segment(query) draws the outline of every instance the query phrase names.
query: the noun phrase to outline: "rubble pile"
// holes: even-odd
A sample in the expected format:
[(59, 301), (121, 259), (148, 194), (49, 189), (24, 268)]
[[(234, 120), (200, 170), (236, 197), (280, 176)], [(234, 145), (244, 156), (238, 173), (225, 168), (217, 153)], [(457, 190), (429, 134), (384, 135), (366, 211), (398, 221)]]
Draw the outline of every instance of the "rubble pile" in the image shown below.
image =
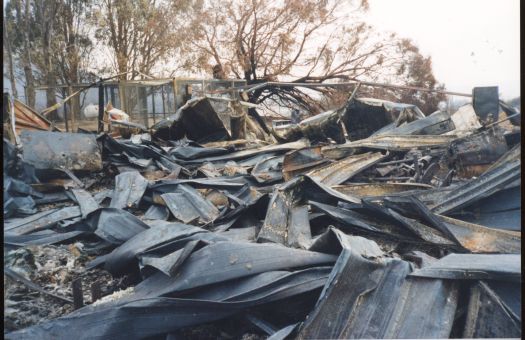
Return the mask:
[(172, 117), (128, 137), (111, 134), (69, 133), (26, 129), (21, 131), (19, 145), (4, 139), (4, 281), (6, 339), (10, 339), (121, 338), (180, 339), (185, 338), (275, 339), (364, 338), (508, 338), (521, 336), (521, 150), (519, 121), (511, 108), (504, 106), (506, 127), (479, 110), (480, 97), (451, 115), (441, 110), (426, 116), (415, 106), (353, 96), (343, 108), (270, 129), (248, 113), (238, 101), (206, 97), (191, 100)]

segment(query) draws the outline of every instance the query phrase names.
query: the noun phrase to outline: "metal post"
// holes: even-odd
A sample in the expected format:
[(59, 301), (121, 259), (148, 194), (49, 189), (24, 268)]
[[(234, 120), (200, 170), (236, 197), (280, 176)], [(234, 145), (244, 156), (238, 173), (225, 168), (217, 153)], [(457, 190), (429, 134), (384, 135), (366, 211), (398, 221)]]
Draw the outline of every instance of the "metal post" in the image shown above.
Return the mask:
[(102, 297), (102, 294), (100, 285), (100, 281), (96, 281), (92, 283), (91, 288), (91, 295), (92, 299), (91, 301), (92, 303), (96, 301)]
[(137, 86), (137, 92), (139, 96), (140, 103), (142, 107), (139, 112), (142, 112), (144, 124), (146, 128), (149, 128), (148, 108), (147, 105), (147, 91), (145, 86)]
[[(113, 106), (116, 107), (117, 107), (116, 105), (115, 88), (116, 87), (112, 86), (110, 88), (111, 101)], [(122, 105), (119, 105), (119, 107), (122, 107)]]
[(177, 101), (178, 87), (178, 82), (175, 77), (173, 80), (173, 86), (174, 104), (174, 112), (176, 112), (178, 107)]
[(83, 300), (83, 296), (81, 278), (76, 278), (72, 283), (73, 302), (74, 308), (75, 310), (80, 308), (84, 306)]
[(104, 114), (104, 87), (102, 78), (100, 79), (99, 90), (99, 107), (98, 122), (98, 126), (97, 133), (101, 133), (104, 129), (104, 124), (103, 120)]
[(68, 109), (69, 103), (67, 103), (67, 104), (63, 106), (64, 115), (65, 125), (66, 132), (69, 132), (68, 121)]
[[(106, 87), (104, 88), (105, 98), (109, 98), (108, 99), (110, 98), (108, 91), (108, 87)], [(113, 101), (112, 104), (114, 104)]]
[(126, 83), (119, 80), (118, 84), (118, 88), (120, 104), (120, 109), (125, 112), (131, 115), (131, 112), (128, 112), (126, 100), (126, 91), (127, 93), (126, 87)]
[(151, 97), (152, 95), (152, 104), (153, 118), (153, 122), (155, 125), (156, 121), (156, 115), (155, 98), (155, 91), (152, 87)]
[[(75, 110), (77, 107), (80, 108), (80, 105), (76, 105), (77, 101), (79, 101), (80, 97), (80, 93), (79, 95), (72, 98), (68, 104), (70, 109), (69, 111), (71, 118), (71, 132), (75, 132), (76, 111)], [(67, 88), (67, 95), (70, 96), (74, 93), (74, 91), (73, 87), (69, 86)]]
[(162, 85), (161, 90), (162, 102), (163, 114), (163, 118), (167, 117), (166, 116), (165, 99), (164, 89), (164, 85)]

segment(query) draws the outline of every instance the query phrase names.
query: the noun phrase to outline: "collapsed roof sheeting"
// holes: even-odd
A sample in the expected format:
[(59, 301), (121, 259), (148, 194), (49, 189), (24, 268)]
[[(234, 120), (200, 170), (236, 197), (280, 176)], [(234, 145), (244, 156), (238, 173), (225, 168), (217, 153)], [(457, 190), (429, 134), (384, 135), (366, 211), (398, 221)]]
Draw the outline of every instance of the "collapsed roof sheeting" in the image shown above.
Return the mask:
[(396, 125), (397, 123), (392, 124), (374, 133), (373, 135), (382, 135), (386, 134), (393, 135), (438, 135), (455, 130), (456, 128), (449, 114), (443, 111), (437, 111), (432, 114), (423, 118), (420, 118), (400, 125)]
[[(203, 143), (223, 141), (228, 141), (232, 139), (242, 138), (245, 134), (246, 127), (243, 122), (250, 119), (247, 115), (246, 110), (241, 102), (232, 100), (227, 98), (213, 97), (205, 96), (207, 97), (195, 98), (189, 100), (172, 116), (155, 124), (152, 128), (155, 136), (169, 140), (178, 140), (186, 137), (199, 143)], [(255, 135), (260, 134), (260, 131), (254, 131)], [(250, 121), (247, 126), (251, 126), (254, 124)]]
[(350, 140), (353, 141), (369, 137), (375, 132), (392, 123), (394, 127), (399, 127), (404, 121), (408, 123), (418, 119), (425, 118), (425, 116), (415, 105), (394, 103), (382, 100), (367, 98), (356, 98), (350, 100), (346, 107), (343, 117), (343, 121)]
[(16, 133), (19, 134), (23, 130), (61, 131), (61, 130), (52, 125), (50, 121), (40, 114), (31, 108), (20, 101), (14, 98), (14, 113), (15, 120), (14, 124)]
[(516, 254), (450, 254), (439, 260), (429, 266), (416, 271), (412, 274), (412, 276), (451, 279), (499, 280), (508, 281), (521, 281), (521, 262), (520, 255)]
[[(94, 295), (87, 305), (68, 314), (22, 329), (10, 327), (5, 338), (66, 338), (74, 331), (81, 338), (191, 337), (203, 329), (217, 329), (216, 337), (240, 338), (247, 332), (271, 338), (441, 338), (467, 336), (520, 336), (521, 224), (507, 217), (499, 220), (516, 231), (496, 229), (483, 214), (470, 220), (465, 214), (478, 212), (495, 217), (522, 210), (519, 201), (521, 147), (501, 138), (502, 130), (492, 127), (480, 129), (439, 111), (426, 117), (414, 106), (369, 99), (352, 99), (347, 107), (308, 118), (291, 128), (299, 132), (285, 144), (253, 139), (253, 130), (241, 139), (242, 122), (233, 101), (199, 97), (153, 131), (119, 139), (101, 134), (90, 147), (101, 159), (100, 170), (88, 172), (73, 168), (69, 173), (33, 172), (17, 148), (4, 140), (4, 181), (9, 196), (3, 207), (10, 214), (4, 225), (9, 270), (30, 275), (24, 283), (50, 297), (51, 286), (36, 283), (53, 282), (53, 294), (74, 301), (71, 289), (62, 286), (72, 278), (86, 287), (93, 276), (104, 289), (100, 300)], [(59, 249), (73, 257), (65, 259), (57, 255), (57, 261), (66, 262), (65, 271), (41, 264), (36, 271), (28, 260), (43, 261)], [(460, 170), (462, 165), (484, 165), (476, 179)], [(7, 281), (13, 296), (21, 296), (21, 280)], [(58, 310), (56, 299), (47, 299), (45, 308)], [(9, 301), (8, 313), (20, 312), (17, 302)], [(38, 299), (23, 292), (25, 301), (33, 303)], [(186, 138), (174, 140), (168, 129)], [(44, 256), (31, 253), (45, 247)]]

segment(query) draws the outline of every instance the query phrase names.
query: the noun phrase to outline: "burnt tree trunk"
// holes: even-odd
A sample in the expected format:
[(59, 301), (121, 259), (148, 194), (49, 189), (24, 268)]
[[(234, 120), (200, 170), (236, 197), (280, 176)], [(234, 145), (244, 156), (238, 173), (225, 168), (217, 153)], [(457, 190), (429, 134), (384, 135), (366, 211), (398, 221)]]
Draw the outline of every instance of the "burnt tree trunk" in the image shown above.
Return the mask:
[[(35, 97), (34, 78), (32, 70), (31, 54), (30, 47), (30, 38), (29, 34), (30, 30), (30, 1), (28, 0), (26, 2), (24, 20), (25, 25), (24, 44), (24, 50), (23, 57), (21, 58), (23, 66), (26, 85), (26, 101), (27, 105), (33, 108), (35, 107)], [(21, 9), (17, 8), (17, 9), (21, 15)]]
[(17, 90), (16, 85), (13, 68), (12, 52), (9, 34), (8, 33), (5, 20), (4, 19), (3, 26), (4, 34), (5, 46), (7, 51), (9, 75), (9, 79), (11, 84), (12, 96), (13, 94), (14, 98), (18, 99), (18, 94)]

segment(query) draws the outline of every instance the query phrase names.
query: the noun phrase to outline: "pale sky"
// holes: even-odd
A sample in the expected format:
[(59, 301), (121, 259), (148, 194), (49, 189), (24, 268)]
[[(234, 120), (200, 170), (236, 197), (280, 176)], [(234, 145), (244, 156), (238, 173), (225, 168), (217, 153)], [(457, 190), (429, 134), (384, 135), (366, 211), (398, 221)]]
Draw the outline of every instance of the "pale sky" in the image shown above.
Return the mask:
[(380, 30), (394, 31), (403, 37), (411, 38), (418, 46), (423, 54), (432, 56), (434, 73), (438, 81), (445, 83), (448, 90), (459, 92), (471, 93), (473, 86), (498, 86), (503, 99), (510, 99), (520, 95), (520, 0), (369, 0), (370, 8), (365, 20)]

